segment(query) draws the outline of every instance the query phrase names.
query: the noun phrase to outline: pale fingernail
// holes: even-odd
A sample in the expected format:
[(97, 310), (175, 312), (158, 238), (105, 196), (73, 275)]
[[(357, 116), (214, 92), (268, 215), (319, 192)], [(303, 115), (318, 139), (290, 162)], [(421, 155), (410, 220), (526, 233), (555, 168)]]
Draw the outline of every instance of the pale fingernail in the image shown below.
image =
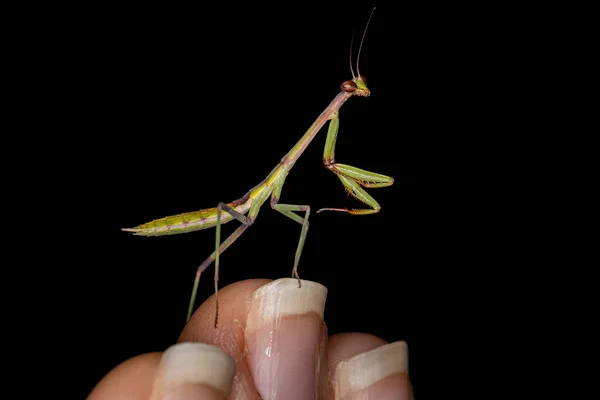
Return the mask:
[(181, 343), (169, 347), (163, 354), (155, 378), (151, 400), (165, 399), (174, 400), (205, 398), (215, 399), (224, 398), (230, 393), (235, 370), (235, 364), (234, 360), (217, 347), (201, 343)]
[(324, 349), (327, 334), (323, 319), (327, 290), (323, 285), (309, 281), (302, 281), (302, 287), (298, 288), (298, 281), (294, 279), (280, 279), (263, 286), (254, 293), (246, 325), (246, 339), (249, 365), (256, 387), (264, 400), (282, 399), (313, 399), (318, 397), (321, 389), (326, 388), (327, 368)]
[[(381, 346), (338, 363), (335, 368), (334, 386), (336, 395), (335, 399), (344, 399), (357, 397), (361, 398), (369, 394), (364, 390), (386, 378), (398, 374), (402, 374), (406, 375), (408, 372), (408, 355), (406, 342), (399, 341)], [(354, 396), (354, 394), (362, 393), (358, 396)]]

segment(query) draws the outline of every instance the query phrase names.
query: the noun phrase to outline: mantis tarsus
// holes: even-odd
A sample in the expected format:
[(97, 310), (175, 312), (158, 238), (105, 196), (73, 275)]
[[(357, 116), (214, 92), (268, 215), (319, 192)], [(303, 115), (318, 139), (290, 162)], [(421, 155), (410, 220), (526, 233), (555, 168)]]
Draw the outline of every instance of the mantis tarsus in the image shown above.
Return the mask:
[[(197, 269), (187, 314), (187, 321), (191, 317), (201, 274), (214, 260), (215, 264), (214, 282), (216, 307), (215, 328), (218, 320), (218, 280), (220, 255), (255, 221), (261, 207), (269, 197), (272, 208), (298, 223), (302, 226), (293, 266), (292, 276), (297, 278), (299, 287), (301, 282), (297, 269), (309, 226), (309, 217), (311, 209), (309, 205), (280, 204), (279, 200), (286, 177), (298, 159), (326, 122), (330, 120), (323, 156), (324, 166), (337, 175), (348, 193), (370, 207), (365, 209), (325, 208), (316, 211), (334, 211), (345, 212), (355, 215), (364, 215), (378, 213), (381, 207), (363, 188), (374, 188), (390, 186), (395, 181), (391, 177), (357, 168), (349, 165), (337, 163), (334, 156), (336, 140), (339, 127), (339, 109), (352, 96), (368, 97), (370, 93), (364, 77), (360, 73), (358, 65), (365, 33), (363, 34), (357, 58), (357, 76), (349, 63), (353, 79), (341, 83), (341, 91), (325, 109), (291, 150), (286, 154), (265, 179), (239, 199), (228, 203), (219, 202), (217, 207), (157, 219), (133, 228), (122, 229), (140, 236), (158, 236), (182, 233), (216, 227), (215, 250)], [(221, 243), (221, 225), (235, 219), (243, 224)], [(295, 212), (305, 213), (303, 217)]]

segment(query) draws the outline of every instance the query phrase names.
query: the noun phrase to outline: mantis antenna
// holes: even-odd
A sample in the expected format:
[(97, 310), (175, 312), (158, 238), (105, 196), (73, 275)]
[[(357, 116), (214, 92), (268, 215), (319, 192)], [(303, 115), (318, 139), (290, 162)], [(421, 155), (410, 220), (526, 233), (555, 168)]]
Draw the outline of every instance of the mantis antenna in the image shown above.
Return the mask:
[(352, 63), (352, 53), (354, 37), (354, 30), (353, 28), (351, 39), (349, 57), (349, 64), (351, 72), (354, 81), (356, 79), (355, 72), (354, 74)]
[(373, 7), (373, 9), (370, 15), (364, 30), (359, 47), (359, 49), (357, 57), (357, 72), (360, 79), (361, 75), (359, 69), (359, 64), (360, 56), (363, 44), (367, 29), (376, 7)]

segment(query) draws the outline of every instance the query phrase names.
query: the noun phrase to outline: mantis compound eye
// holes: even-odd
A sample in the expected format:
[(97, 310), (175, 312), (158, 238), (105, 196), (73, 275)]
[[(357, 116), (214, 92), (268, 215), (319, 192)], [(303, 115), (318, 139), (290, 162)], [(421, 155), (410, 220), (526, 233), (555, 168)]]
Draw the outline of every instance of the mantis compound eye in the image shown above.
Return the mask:
[(352, 81), (346, 81), (341, 84), (341, 88), (344, 92), (348, 93), (352, 93), (356, 91), (357, 87), (356, 83)]
[(359, 77), (360, 81), (361, 79), (366, 86), (367, 84), (367, 80), (365, 76), (362, 75)]

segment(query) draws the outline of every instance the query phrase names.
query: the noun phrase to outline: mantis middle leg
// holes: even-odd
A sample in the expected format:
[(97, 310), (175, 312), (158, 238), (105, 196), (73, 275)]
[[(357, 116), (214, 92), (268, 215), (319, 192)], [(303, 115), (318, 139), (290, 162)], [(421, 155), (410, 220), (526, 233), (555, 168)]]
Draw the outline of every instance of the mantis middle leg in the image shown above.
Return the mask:
[[(299, 287), (301, 287), (301, 280), (297, 271), (300, 258), (308, 231), (309, 225), (310, 205), (278, 204), (287, 171), (285, 171), (274, 185), (270, 203), (272, 208), (302, 225), (300, 237), (295, 255), (294, 264), (292, 272), (292, 276), (297, 279)], [(305, 213), (303, 218), (295, 212), (297, 211)]]

